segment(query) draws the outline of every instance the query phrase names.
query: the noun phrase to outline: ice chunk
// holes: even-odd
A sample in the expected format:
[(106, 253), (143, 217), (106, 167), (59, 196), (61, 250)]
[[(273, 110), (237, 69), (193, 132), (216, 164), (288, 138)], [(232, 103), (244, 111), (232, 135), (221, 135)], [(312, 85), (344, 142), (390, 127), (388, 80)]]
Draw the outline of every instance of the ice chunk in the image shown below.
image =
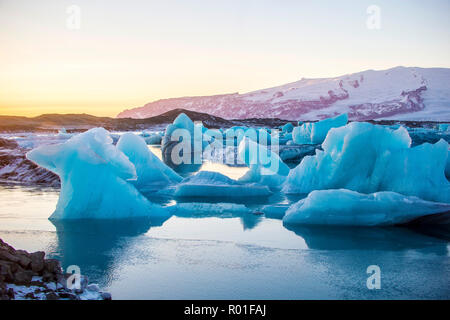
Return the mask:
[(293, 131), (294, 127), (292, 123), (290, 122), (286, 123), (283, 127), (282, 125), (282, 132), (287, 133), (291, 133)]
[(165, 186), (169, 184), (180, 182), (183, 179), (178, 174), (165, 164), (155, 155), (151, 152), (142, 138), (132, 133), (126, 133), (122, 135), (117, 144), (117, 149), (123, 152), (134, 165), (136, 169), (137, 176), (137, 180), (133, 182), (138, 188), (152, 186)]
[(184, 197), (203, 197), (201, 198), (210, 197), (230, 198), (255, 197), (266, 197), (272, 194), (268, 187), (255, 184), (248, 184), (237, 181), (217, 172), (201, 171), (193, 176), (184, 179), (181, 183), (176, 186), (175, 192), (175, 196)]
[(248, 138), (246, 138), (239, 143), (238, 154), (239, 159), (249, 167), (249, 171), (241, 178), (239, 180), (243, 182), (255, 182), (275, 188), (280, 187), (289, 173), (289, 168), (280, 158), (276, 153)]
[(369, 194), (364, 194), (344, 189), (337, 190), (323, 190), (311, 192), (307, 197), (292, 205), (287, 211), (282, 223), (290, 224), (327, 225), (356, 226), (380, 226), (401, 224), (406, 223), (423, 216), (450, 211), (450, 204), (426, 201), (414, 196), (406, 196), (393, 192), (381, 192)]
[(371, 193), (379, 191), (392, 191), (408, 195), (413, 195), (428, 200), (443, 202), (450, 202), (450, 184), (444, 176), (448, 150), (448, 144), (443, 139), (434, 145), (424, 144), (410, 149), (411, 140), (406, 130), (402, 127), (396, 130), (377, 125), (353, 122), (344, 127), (336, 128), (331, 130), (322, 145), (323, 150), (316, 150), (316, 156), (306, 156), (296, 168), (292, 169), (282, 190), (287, 193), (308, 193), (313, 190), (334, 189), (343, 188), (365, 193)]
[(147, 144), (150, 145), (160, 145), (163, 137), (163, 133), (161, 132), (149, 132), (144, 130), (142, 134), (142, 136)]
[(302, 124), (301, 126), (294, 128), (292, 133), (293, 141), (297, 144), (318, 144), (322, 143), (325, 139), (330, 129), (344, 126), (348, 123), (348, 118), (347, 114), (342, 114), (335, 117), (312, 123), (312, 122)]
[(64, 143), (39, 147), (27, 153), (27, 158), (41, 166), (59, 175), (61, 182), (61, 188), (60, 195), (55, 212), (51, 215), (51, 219), (106, 219), (125, 218), (145, 216), (163, 216), (167, 214), (166, 210), (151, 203), (137, 191), (135, 187), (126, 180), (136, 179), (136, 171), (134, 166), (124, 154), (114, 146), (108, 132), (102, 128), (95, 128), (73, 137)]
[(161, 143), (162, 154), (164, 162), (172, 166), (176, 166), (182, 164), (201, 164), (201, 157), (203, 150), (208, 144), (207, 140), (203, 140), (203, 133), (205, 132), (206, 128), (201, 125), (195, 125), (191, 119), (185, 113), (180, 113), (174, 121), (173, 124), (168, 125)]
[(211, 203), (192, 202), (188, 203), (179, 203), (175, 206), (171, 207), (173, 214), (177, 216), (189, 216), (202, 217), (221, 216), (228, 215), (229, 217), (233, 217), (237, 215), (247, 214), (251, 214), (253, 212), (249, 208), (242, 204), (228, 203), (218, 202), (220, 203)]
[(449, 129), (449, 124), (447, 123), (442, 123), (438, 125), (438, 130), (441, 131), (448, 131)]

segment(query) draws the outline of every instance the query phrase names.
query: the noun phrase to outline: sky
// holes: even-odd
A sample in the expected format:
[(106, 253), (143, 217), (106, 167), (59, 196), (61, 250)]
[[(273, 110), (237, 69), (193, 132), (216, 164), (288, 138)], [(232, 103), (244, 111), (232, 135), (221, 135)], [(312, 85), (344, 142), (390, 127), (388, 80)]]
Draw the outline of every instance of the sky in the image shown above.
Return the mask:
[(122, 110), (140, 106), (155, 100), (172, 97), (206, 95), (238, 92), (243, 93), (296, 81), (302, 78), (331, 77), (371, 69), (387, 69), (398, 65), (424, 67), (450, 67), (450, 1), (392, 0), (387, 1), (343, 0), (338, 1), (264, 0), (184, 0), (144, 1), (70, 0), (0, 0), (0, 114), (34, 116), (45, 113), (87, 113), (100, 116), (115, 116)]

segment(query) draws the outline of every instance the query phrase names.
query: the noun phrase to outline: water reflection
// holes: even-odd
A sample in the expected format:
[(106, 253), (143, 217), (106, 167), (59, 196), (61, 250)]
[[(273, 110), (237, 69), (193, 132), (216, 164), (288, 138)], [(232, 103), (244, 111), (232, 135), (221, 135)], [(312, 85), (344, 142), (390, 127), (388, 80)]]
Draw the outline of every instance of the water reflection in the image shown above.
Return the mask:
[(155, 219), (140, 218), (138, 219), (114, 220), (81, 220), (51, 221), (56, 228), (57, 238), (57, 247), (55, 251), (59, 253), (63, 268), (73, 265), (79, 266), (82, 274), (88, 275), (103, 286), (108, 285), (114, 276), (115, 260), (119, 259), (131, 244), (126, 238), (133, 238), (145, 233), (152, 227), (161, 226), (165, 220)]
[(303, 238), (309, 249), (326, 250), (372, 250), (395, 251), (435, 247), (436, 253), (445, 255), (447, 251), (446, 246), (448, 242), (440, 238), (418, 232), (413, 229), (404, 227), (353, 227), (319, 226), (306, 226), (284, 225), (286, 229), (292, 231), (297, 235)]

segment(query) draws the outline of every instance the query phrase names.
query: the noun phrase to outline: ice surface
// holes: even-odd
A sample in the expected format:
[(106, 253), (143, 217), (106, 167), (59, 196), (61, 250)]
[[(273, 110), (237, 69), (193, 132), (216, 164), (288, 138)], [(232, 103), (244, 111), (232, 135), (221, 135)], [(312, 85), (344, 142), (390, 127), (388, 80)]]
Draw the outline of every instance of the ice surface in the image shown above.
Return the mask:
[(59, 198), (56, 209), (50, 219), (105, 219), (126, 218), (144, 216), (163, 216), (167, 214), (166, 210), (153, 204), (143, 197), (128, 180), (136, 179), (136, 170), (132, 162), (119, 150), (113, 145), (109, 132), (102, 128), (95, 128), (77, 135), (64, 143), (39, 147), (27, 153), (27, 158), (41, 166), (59, 175), (62, 184)]
[(294, 127), (292, 123), (290, 122), (287, 123), (281, 128), (283, 133), (291, 133), (293, 131)]
[(289, 168), (280, 158), (277, 154), (264, 146), (257, 143), (249, 138), (246, 138), (239, 143), (238, 154), (239, 159), (249, 167), (249, 171), (239, 180), (245, 182), (255, 182), (275, 188), (280, 187), (289, 173)]
[(232, 179), (218, 172), (201, 171), (193, 176), (184, 179), (181, 183), (177, 185), (175, 192), (175, 196), (186, 197), (203, 197), (201, 198), (210, 197), (230, 198), (255, 197), (266, 197), (272, 194), (268, 187), (260, 185), (243, 183)]
[(330, 129), (333, 128), (344, 126), (347, 124), (348, 120), (347, 114), (341, 114), (341, 115), (331, 118), (316, 122), (311, 122), (305, 123), (299, 127), (295, 127), (292, 132), (293, 140), (296, 144), (318, 144), (322, 143), (325, 139)]
[(246, 214), (250, 214), (253, 212), (249, 208), (242, 204), (228, 203), (221, 202), (217, 203), (211, 203), (192, 202), (188, 203), (178, 203), (176, 206), (170, 207), (172, 209), (172, 213), (177, 216), (198, 217), (214, 216), (221, 215), (221, 216), (226, 215), (232, 216)]
[(126, 133), (122, 135), (117, 144), (117, 149), (123, 152), (133, 164), (135, 166), (137, 175), (137, 180), (133, 182), (138, 188), (152, 186), (165, 186), (169, 184), (180, 182), (183, 179), (178, 174), (165, 164), (155, 155), (150, 151), (142, 137), (140, 137), (132, 133)]
[(445, 202), (450, 202), (450, 184), (444, 175), (448, 151), (448, 143), (442, 140), (433, 145), (428, 143), (411, 148), (411, 140), (407, 131), (402, 127), (396, 130), (381, 126), (368, 123), (353, 122), (344, 127), (331, 129), (322, 146), (323, 150), (316, 150), (316, 156), (306, 156), (298, 166), (291, 170), (283, 189), (287, 193), (308, 193), (314, 190), (333, 189), (343, 188), (365, 193), (371, 193), (379, 191), (392, 191), (404, 194), (417, 196), (426, 200)]
[(299, 201), (291, 206), (287, 211), (283, 219), (284, 224), (334, 225), (349, 226), (382, 226), (406, 223), (423, 216), (446, 212), (450, 211), (450, 204), (433, 202), (423, 200), (414, 196), (406, 196), (393, 192), (380, 192), (369, 194), (364, 194), (344, 189), (337, 190), (320, 190), (311, 192), (308, 197)]
[(157, 145), (161, 144), (162, 139), (164, 134), (162, 133), (164, 132), (153, 132), (143, 131), (142, 134), (142, 136), (147, 144), (150, 145)]

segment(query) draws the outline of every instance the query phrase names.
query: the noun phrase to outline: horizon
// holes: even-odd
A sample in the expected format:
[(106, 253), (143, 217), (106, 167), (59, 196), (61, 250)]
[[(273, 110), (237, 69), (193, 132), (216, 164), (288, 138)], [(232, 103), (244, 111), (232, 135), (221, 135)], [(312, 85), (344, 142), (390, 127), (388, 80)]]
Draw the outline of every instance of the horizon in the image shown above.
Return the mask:
[[(0, 65), (3, 71), (0, 75), (0, 114), (32, 117), (44, 114), (88, 114), (97, 116), (116, 117), (119, 112), (163, 99), (250, 92), (298, 81), (302, 78), (330, 78), (370, 70), (382, 70), (401, 66), (423, 68), (450, 68), (449, 51), (450, 23), (446, 17), (450, 4), (446, 1), (436, 0), (426, 4), (419, 1), (400, 3), (361, 1), (356, 4), (346, 1), (338, 4), (328, 0), (319, 4), (308, 2), (285, 2), (282, 6), (272, 1), (240, 3), (236, 1), (210, 3), (205, 1), (194, 1), (189, 4), (173, 1), (163, 3), (137, 1), (132, 4), (82, 1), (63, 1), (56, 3), (47, 0), (35, 2), (5, 0), (0, 3), (0, 38), (8, 49), (0, 52)], [(368, 23), (374, 11), (369, 10), (372, 5), (379, 7), (379, 25), (371, 29)]]

